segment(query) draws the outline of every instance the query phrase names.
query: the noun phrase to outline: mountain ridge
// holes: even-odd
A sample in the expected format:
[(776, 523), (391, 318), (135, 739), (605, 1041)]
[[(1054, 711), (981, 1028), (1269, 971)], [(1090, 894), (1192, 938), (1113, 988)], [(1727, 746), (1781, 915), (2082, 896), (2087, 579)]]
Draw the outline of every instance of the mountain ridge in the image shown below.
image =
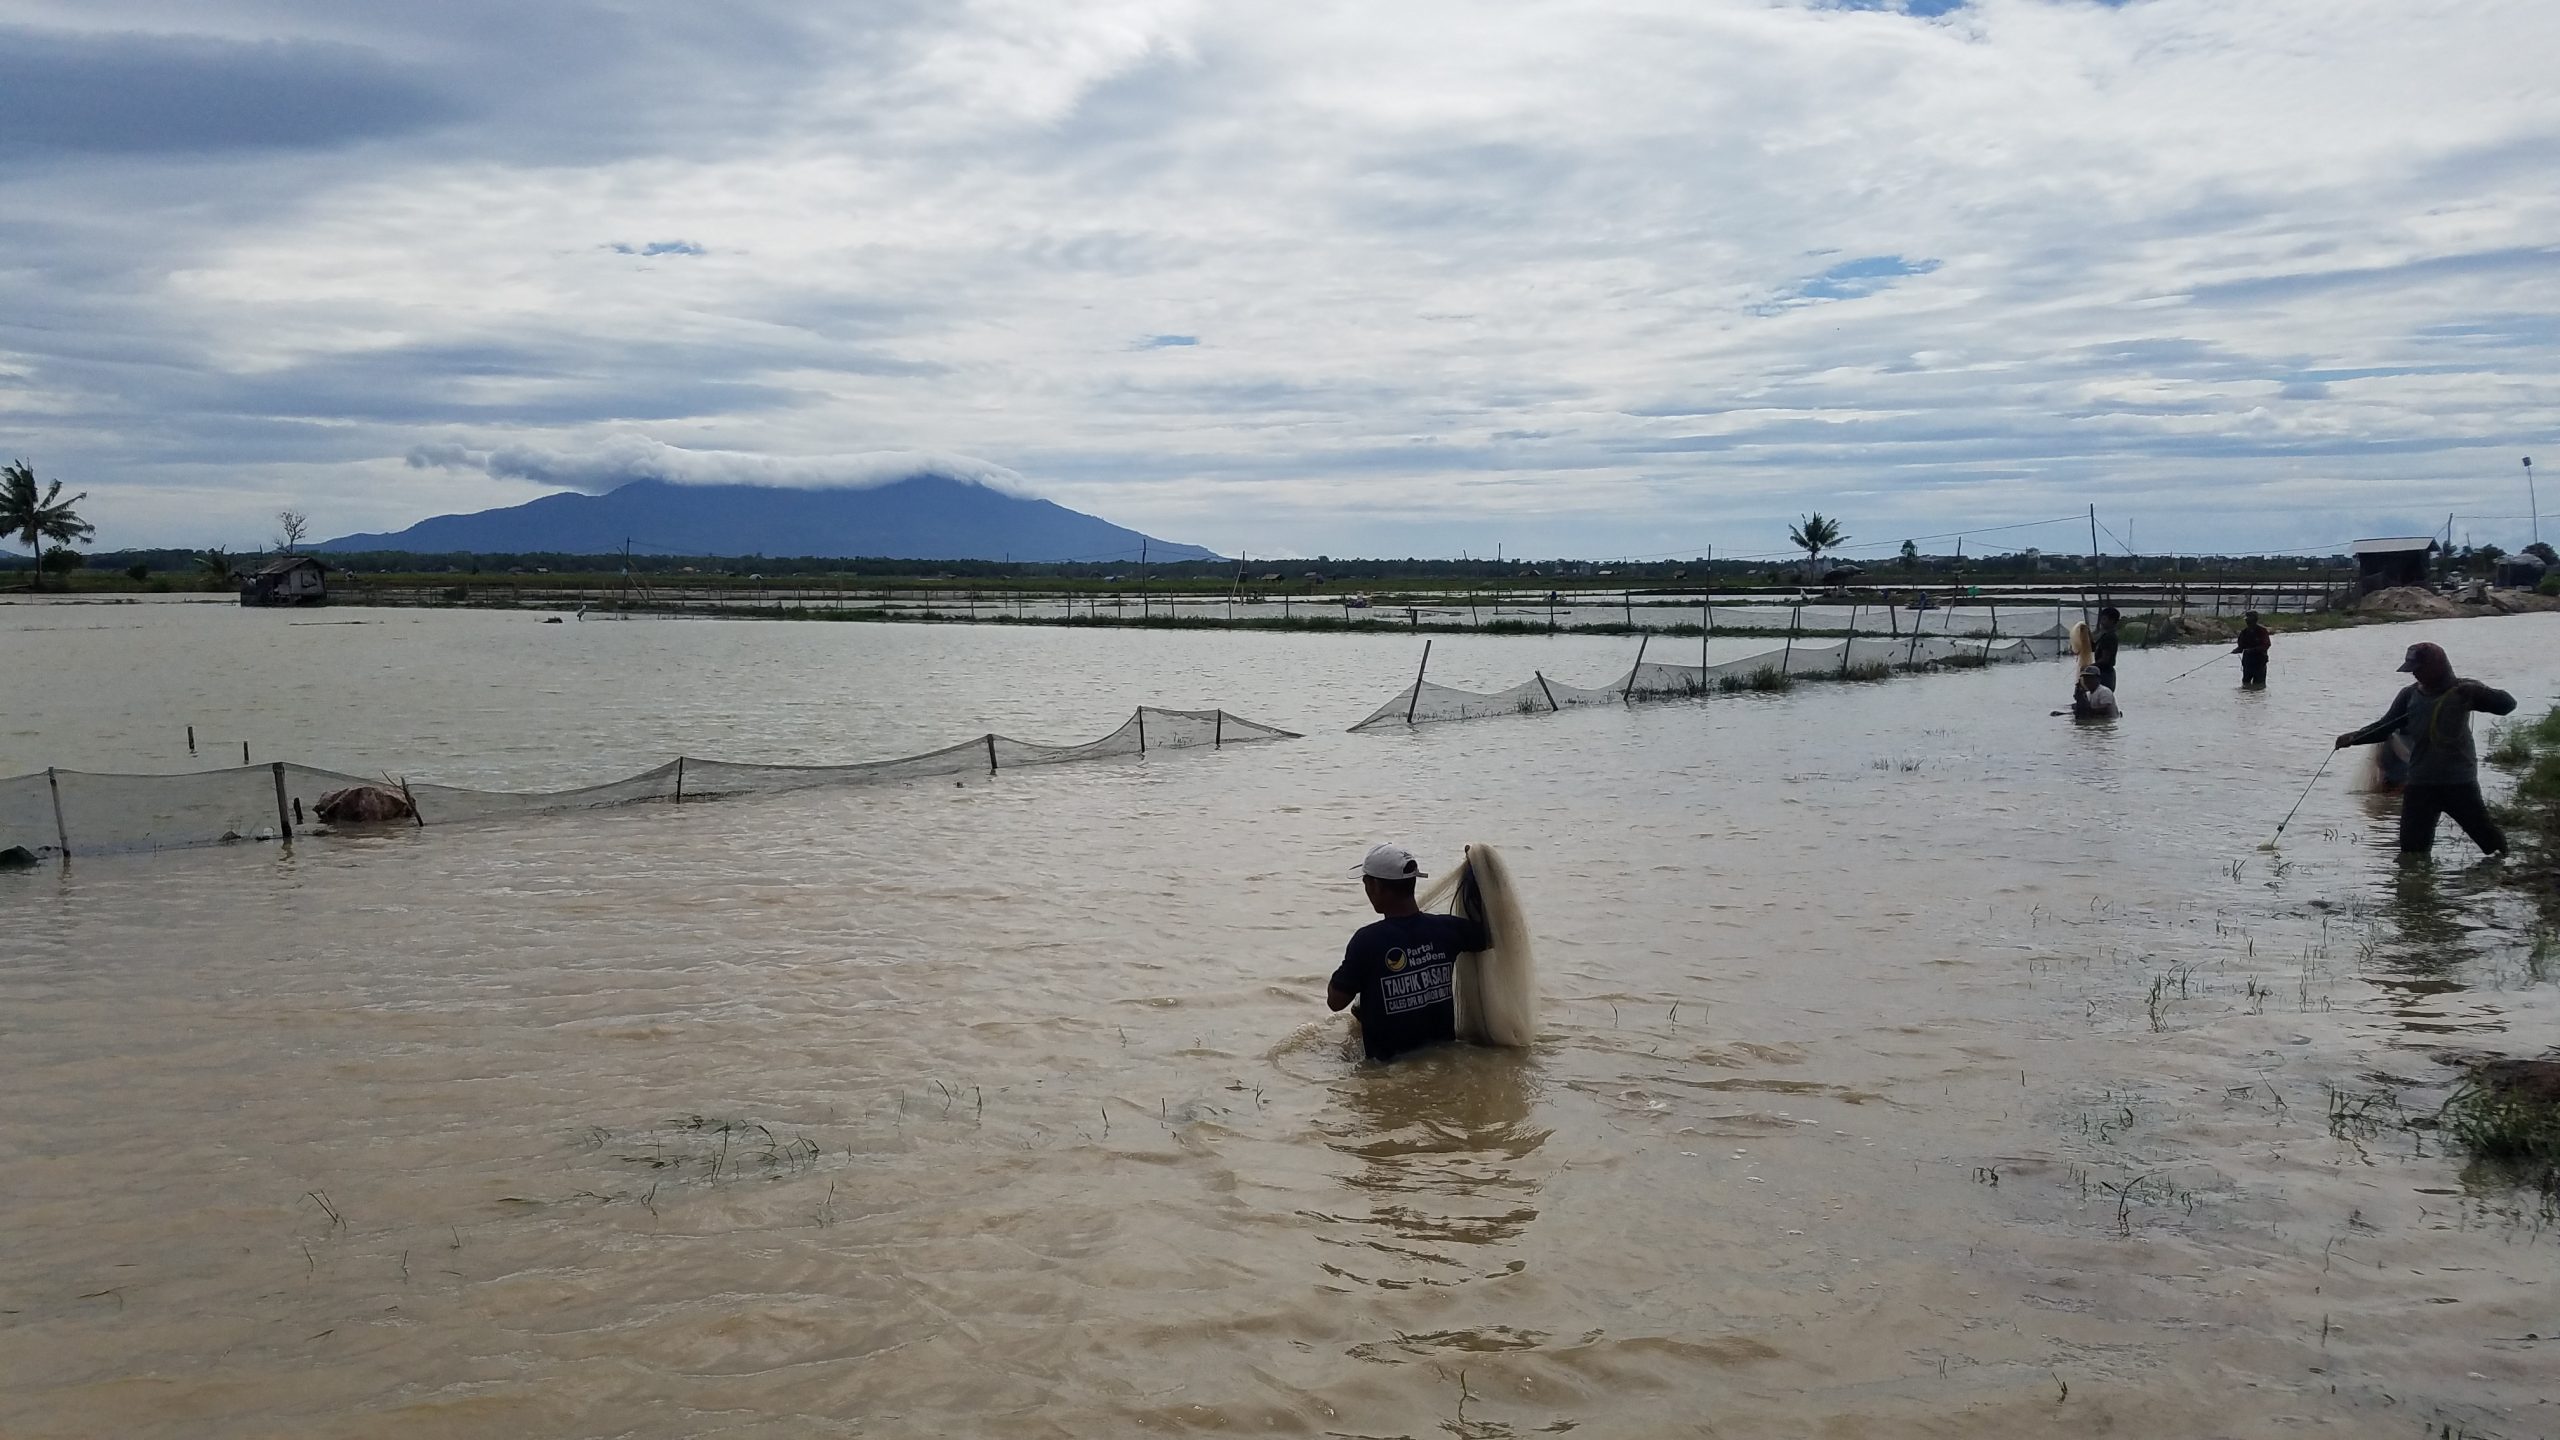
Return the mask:
[(926, 473), (875, 486), (818, 488), (682, 483), (637, 478), (599, 494), (567, 490), (508, 507), (428, 518), (399, 531), (347, 534), (310, 547), (318, 552), (501, 553), (608, 554), (631, 544), (652, 554), (937, 560), (1010, 560), (1026, 562), (1217, 559), (1204, 547), (1163, 540), (1042, 499), (1011, 495), (971, 481)]

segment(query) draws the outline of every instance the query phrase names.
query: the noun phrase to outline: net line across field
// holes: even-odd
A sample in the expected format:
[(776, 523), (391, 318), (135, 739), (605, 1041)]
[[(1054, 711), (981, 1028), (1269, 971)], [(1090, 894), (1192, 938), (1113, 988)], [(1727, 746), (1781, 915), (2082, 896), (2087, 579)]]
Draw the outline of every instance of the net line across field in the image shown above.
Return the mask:
[(842, 785), (938, 777), (1297, 738), (1297, 734), (1216, 710), (1184, 711), (1141, 706), (1118, 729), (1093, 742), (1053, 747), (990, 733), (922, 755), (843, 765), (779, 765), (680, 757), (634, 775), (595, 785), (546, 792), (511, 792), (368, 778), (285, 761), (178, 774), (114, 774), (52, 770), (0, 780), (0, 851), (18, 847), (40, 856), (86, 855), (289, 838), (327, 793), (361, 785), (391, 790), (414, 806), (415, 814), (395, 823), (432, 825), (655, 802), (686, 803)]
[(2056, 634), (1988, 640), (1912, 635), (1898, 639), (1857, 638), (1816, 645), (1798, 643), (1710, 666), (1647, 662), (1640, 653), (1631, 670), (1603, 687), (1576, 687), (1540, 674), (1497, 692), (1477, 692), (1439, 685), (1421, 676), (1349, 730), (1355, 731), (1498, 716), (1552, 713), (1563, 708), (1702, 695), (1717, 691), (1750, 689), (1763, 677), (1794, 679), (1875, 678), (1888, 673), (2053, 659), (2069, 652), (2069, 641)]

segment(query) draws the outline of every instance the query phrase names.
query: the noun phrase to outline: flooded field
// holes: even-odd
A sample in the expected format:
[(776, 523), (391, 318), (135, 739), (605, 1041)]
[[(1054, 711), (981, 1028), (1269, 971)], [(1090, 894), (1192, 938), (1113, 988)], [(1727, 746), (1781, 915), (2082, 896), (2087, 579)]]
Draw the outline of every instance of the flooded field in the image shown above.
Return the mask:
[[(0, 1436), (1605, 1435), (2560, 1435), (2560, 1216), (2448, 1158), (2425, 1127), (2458, 1054), (2547, 1052), (2560, 1022), (2531, 915), (2449, 830), (2433, 871), (2394, 865), (2389, 808), (2324, 777), (2274, 852), (2260, 850), (2339, 732), (2382, 713), (2402, 646), (2426, 638), (2537, 713), (2560, 687), (2560, 617), (2523, 616), (2281, 637), (2270, 690), (2246, 694), (2201, 651), (2126, 652), (2120, 724), (2064, 722), (2066, 667), (2039, 665), (1355, 735), (1340, 732), (1411, 679), (1419, 645), (1394, 637), (639, 621), (542, 627), (536, 615), (46, 605), (0, 610), (0, 768), (189, 769), (182, 729), (270, 758), (473, 785), (569, 785), (689, 754), (802, 763), (878, 759), (996, 729), (1032, 740), (1092, 739), (1140, 704), (1225, 708), (1306, 739), (951, 781), (114, 858), (0, 876)], [(1529, 1054), (1451, 1051), (1381, 1069), (1346, 1060), (1323, 982), (1363, 911), (1348, 868), (1383, 837), (1446, 860), (1471, 838), (1505, 844), (1542, 946), (1546, 1033)], [(1620, 640), (1441, 637), (1433, 679), (1491, 689), (1538, 670), (1588, 685), (1626, 668)]]

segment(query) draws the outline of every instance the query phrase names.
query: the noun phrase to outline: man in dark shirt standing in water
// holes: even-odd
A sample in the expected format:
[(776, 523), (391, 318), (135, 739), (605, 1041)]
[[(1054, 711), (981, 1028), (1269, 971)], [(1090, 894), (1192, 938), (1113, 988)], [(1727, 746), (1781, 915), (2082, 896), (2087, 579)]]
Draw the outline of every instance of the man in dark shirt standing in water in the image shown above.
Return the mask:
[(2117, 690), (2117, 659), (2120, 642), (2121, 613), (2116, 607), (2108, 606), (2098, 612), (2099, 625), (2093, 636), (2093, 661), (2099, 670), (2101, 683), (2110, 691)]
[(2399, 736), (2408, 742), (2407, 776), (2398, 844), (2403, 858), (2426, 855), (2431, 850), (2439, 815), (2451, 815), (2488, 857), (2504, 855), (2508, 841), (2488, 812), (2480, 787), (2470, 717), (2474, 712), (2505, 716), (2517, 707), (2512, 695), (2474, 680), (2457, 678), (2445, 652), (2435, 644), (2422, 642), (2409, 646), (2399, 671), (2412, 674), (2415, 682), (2400, 691), (2380, 721), (2337, 737), (2336, 748), (2380, 742)]
[(1359, 930), (1349, 942), (1343, 962), (1328, 982), (1327, 1005), (1337, 1012), (1354, 1003), (1366, 1053), (1372, 1060), (1387, 1061), (1406, 1051), (1455, 1039), (1454, 973), (1458, 954), (1490, 948), (1491, 934), (1479, 920), (1422, 912), (1415, 900), (1416, 882), (1424, 876), (1410, 852), (1397, 845), (1380, 845), (1370, 850), (1359, 868), (1369, 905), (1383, 918)]
[(2244, 617), (2244, 626), (2235, 639), (2234, 652), (2242, 657), (2242, 685), (2250, 687), (2263, 687), (2267, 682), (2268, 663), (2272, 640), (2271, 632), (2263, 624), (2257, 611), (2248, 611)]

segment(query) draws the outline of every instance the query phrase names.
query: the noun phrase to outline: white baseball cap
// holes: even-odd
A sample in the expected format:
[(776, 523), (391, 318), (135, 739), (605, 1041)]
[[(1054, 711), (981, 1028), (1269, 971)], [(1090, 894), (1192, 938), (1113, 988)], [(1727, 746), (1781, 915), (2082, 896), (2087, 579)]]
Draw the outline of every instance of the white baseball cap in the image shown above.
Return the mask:
[(1406, 848), (1392, 844), (1380, 844), (1369, 850), (1357, 872), (1366, 877), (1392, 881), (1424, 878), (1425, 873), (1420, 870), (1417, 862)]

